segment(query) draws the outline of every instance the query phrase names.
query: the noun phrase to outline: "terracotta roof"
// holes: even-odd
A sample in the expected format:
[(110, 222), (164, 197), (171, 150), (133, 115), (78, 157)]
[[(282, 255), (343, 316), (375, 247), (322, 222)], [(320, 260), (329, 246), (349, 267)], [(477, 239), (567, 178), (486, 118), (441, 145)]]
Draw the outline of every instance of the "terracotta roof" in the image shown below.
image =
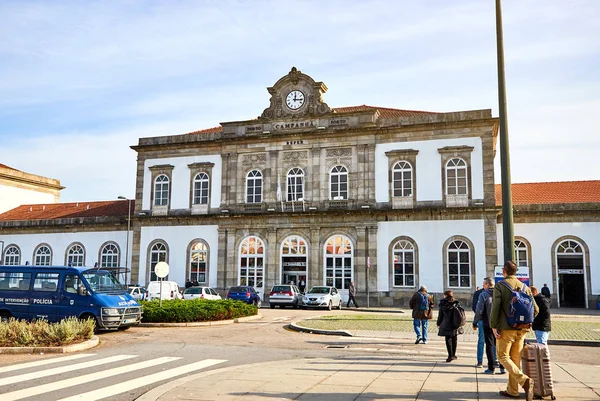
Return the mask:
[[(19, 206), (0, 215), (0, 221), (56, 219), (65, 218), (92, 217), (128, 216), (128, 205), (127, 200), (114, 200), (112, 201), (80, 202), (74, 203), (36, 204)], [(131, 200), (133, 208), (133, 200)]]
[[(379, 110), (381, 118), (390, 118), (403, 117), (426, 114), (439, 114), (436, 112), (422, 111), (397, 109), (374, 106), (361, 105), (359, 106), (352, 106), (336, 108), (332, 108), (336, 113), (341, 114), (369, 111)], [(223, 131), (223, 127), (219, 126), (218, 127), (214, 127), (191, 132), (185, 133), (188, 134), (213, 133), (220, 133)]]
[(5, 165), (1, 163), (0, 164), (0, 168), (4, 168), (16, 171), (21, 171), (16, 169), (15, 169), (9, 166)]
[[(514, 205), (533, 204), (549, 204), (572, 203), (600, 203), (600, 179), (593, 181), (577, 181), (555, 182), (523, 183), (512, 184), (512, 200)], [(496, 205), (500, 206), (502, 202), (501, 184), (496, 184), (495, 191)]]

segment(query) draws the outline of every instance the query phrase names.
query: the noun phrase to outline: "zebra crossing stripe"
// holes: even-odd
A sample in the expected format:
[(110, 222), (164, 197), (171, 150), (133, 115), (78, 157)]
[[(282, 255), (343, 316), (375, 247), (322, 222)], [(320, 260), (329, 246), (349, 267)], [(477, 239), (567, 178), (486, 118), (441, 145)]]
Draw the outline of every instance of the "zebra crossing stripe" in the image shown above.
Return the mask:
[(73, 355), (62, 357), (47, 359), (15, 365), (10, 366), (0, 367), (0, 373), (8, 372), (17, 370), (26, 369), (32, 367), (36, 367), (56, 363), (75, 360), (76, 359), (80, 359), (86, 357), (93, 356), (96, 354), (80, 354), (76, 355)]
[(18, 400), (74, 386), (122, 374), (130, 373), (134, 371), (159, 365), (181, 359), (180, 357), (163, 357), (124, 366), (95, 373), (91, 373), (76, 377), (25, 389), (3, 394), (2, 395), (2, 401), (9, 401)]
[(74, 401), (78, 400), (93, 401), (109, 397), (128, 391), (164, 380), (178, 376), (191, 373), (191, 372), (226, 362), (227, 360), (206, 359), (201, 361), (185, 365), (145, 376), (140, 378), (134, 379), (96, 390), (59, 400), (57, 401)]
[(63, 366), (51, 369), (44, 370), (0, 379), (0, 386), (11, 384), (53, 375), (77, 370), (119, 361), (137, 357), (137, 355), (118, 355), (116, 356), (110, 357), (92, 361), (76, 364)]

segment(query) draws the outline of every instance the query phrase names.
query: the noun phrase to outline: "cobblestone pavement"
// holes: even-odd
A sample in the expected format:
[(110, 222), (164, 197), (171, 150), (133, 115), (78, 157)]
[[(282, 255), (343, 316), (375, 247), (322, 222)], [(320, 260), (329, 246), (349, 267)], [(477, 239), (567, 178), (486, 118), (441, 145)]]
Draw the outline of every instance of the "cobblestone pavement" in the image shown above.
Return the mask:
[[(296, 325), (312, 329), (327, 330), (346, 330), (353, 331), (358, 330), (400, 332), (413, 332), (413, 321), (409, 313), (402, 314), (368, 313), (362, 314), (354, 310), (352, 314), (348, 314), (325, 316), (299, 321)], [(600, 341), (600, 317), (592, 316), (588, 319), (581, 316), (568, 316), (560, 315), (552, 320), (551, 339), (556, 340)], [(429, 323), (428, 332), (433, 334), (437, 333), (435, 317)], [(463, 333), (467, 336), (477, 334), (468, 322)], [(467, 313), (467, 322), (472, 321), (473, 313)], [(535, 338), (532, 332), (527, 337)]]

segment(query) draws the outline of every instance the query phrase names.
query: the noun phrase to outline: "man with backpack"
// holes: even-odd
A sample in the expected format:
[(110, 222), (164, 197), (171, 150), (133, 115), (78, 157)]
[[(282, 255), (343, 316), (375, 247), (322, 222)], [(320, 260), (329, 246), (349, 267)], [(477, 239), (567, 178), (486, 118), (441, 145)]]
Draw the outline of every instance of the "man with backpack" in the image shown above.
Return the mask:
[(496, 350), (499, 361), (509, 374), (508, 379), (507, 389), (500, 391), (500, 395), (508, 398), (519, 399), (519, 393), (518, 386), (520, 385), (525, 391), (527, 401), (531, 401), (533, 397), (533, 390), (534, 384), (532, 379), (523, 373), (520, 367), (521, 355), (526, 334), (531, 328), (534, 316), (538, 314), (538, 307), (534, 301), (530, 289), (516, 278), (517, 266), (511, 261), (506, 261), (502, 271), (504, 279), (497, 284), (493, 293), (492, 309), (490, 325), (496, 338)]
[(427, 292), (427, 287), (423, 284), (416, 293), (412, 297), (409, 302), (409, 306), (412, 310), (412, 314), (414, 326), (414, 330), (416, 334), (416, 338), (415, 345), (422, 341), (425, 345), (427, 341), (428, 320), (432, 319), (432, 309), (434, 304), (433, 299)]

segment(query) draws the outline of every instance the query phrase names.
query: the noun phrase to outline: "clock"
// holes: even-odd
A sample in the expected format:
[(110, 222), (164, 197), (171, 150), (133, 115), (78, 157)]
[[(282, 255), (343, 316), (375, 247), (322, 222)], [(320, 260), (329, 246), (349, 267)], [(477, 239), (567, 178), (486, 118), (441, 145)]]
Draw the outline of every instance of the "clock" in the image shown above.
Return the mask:
[(286, 100), (286, 104), (290, 109), (295, 110), (299, 109), (304, 103), (305, 99), (304, 95), (301, 91), (297, 90), (293, 90), (287, 95)]

